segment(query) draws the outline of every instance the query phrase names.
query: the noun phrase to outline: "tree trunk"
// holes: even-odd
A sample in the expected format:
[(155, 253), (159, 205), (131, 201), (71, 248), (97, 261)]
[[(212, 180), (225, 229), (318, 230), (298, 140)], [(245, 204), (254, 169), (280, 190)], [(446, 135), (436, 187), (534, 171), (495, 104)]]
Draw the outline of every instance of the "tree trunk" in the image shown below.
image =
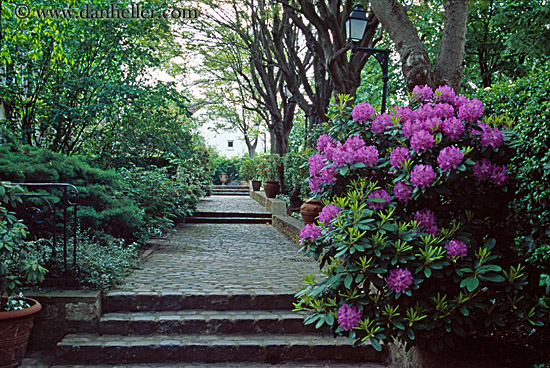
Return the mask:
[(400, 56), (403, 74), (408, 91), (412, 91), (415, 86), (426, 84), (433, 88), (446, 84), (458, 91), (461, 85), (468, 10), (468, 0), (444, 0), (445, 20), (436, 67), (432, 70), (432, 65), (425, 48), (418, 35), (416, 29), (408, 18), (406, 8), (395, 0), (371, 0), (372, 9), (392, 39)]

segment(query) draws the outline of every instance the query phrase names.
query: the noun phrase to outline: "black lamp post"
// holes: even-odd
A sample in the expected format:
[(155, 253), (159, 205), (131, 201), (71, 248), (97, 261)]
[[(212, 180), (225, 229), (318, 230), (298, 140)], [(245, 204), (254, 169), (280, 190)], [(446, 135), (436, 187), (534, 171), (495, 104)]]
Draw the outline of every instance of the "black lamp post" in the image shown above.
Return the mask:
[(374, 56), (382, 68), (383, 78), (382, 76), (383, 84), (382, 105), (381, 110), (382, 114), (386, 109), (387, 83), (389, 79), (388, 74), (389, 49), (378, 49), (358, 46), (359, 43), (363, 38), (368, 24), (367, 13), (361, 4), (356, 4), (346, 22), (346, 36), (348, 41), (352, 42), (352, 56), (356, 51), (361, 51)]

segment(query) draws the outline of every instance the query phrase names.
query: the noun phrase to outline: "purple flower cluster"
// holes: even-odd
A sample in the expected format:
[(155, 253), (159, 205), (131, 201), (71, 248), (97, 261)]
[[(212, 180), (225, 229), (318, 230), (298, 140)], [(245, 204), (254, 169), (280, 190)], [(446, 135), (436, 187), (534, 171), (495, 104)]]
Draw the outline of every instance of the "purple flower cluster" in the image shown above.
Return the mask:
[(502, 132), (497, 128), (491, 129), (487, 124), (481, 123), (478, 125), (482, 128), (481, 137), (481, 143), (483, 147), (493, 146), (493, 149), (500, 147), (504, 143), (504, 138)]
[(305, 224), (307, 225), (303, 226), (300, 232), (301, 244), (305, 243), (308, 239), (312, 241), (315, 241), (321, 234), (321, 228), (311, 224)]
[(484, 158), (474, 164), (473, 169), (474, 176), (480, 181), (491, 179), (495, 185), (500, 186), (505, 185), (508, 179), (507, 169), (507, 165), (499, 165), (493, 164), (490, 160)]
[(336, 175), (336, 170), (334, 166), (328, 167), (329, 162), (326, 160), (324, 154), (319, 153), (312, 155), (309, 159), (309, 170), (310, 174), (309, 185), (310, 189), (315, 193), (320, 193), (322, 190), (321, 185), (324, 183), (331, 183), (336, 180), (335, 173)]
[(356, 306), (344, 304), (339, 308), (337, 315), (337, 321), (340, 326), (346, 331), (350, 331), (355, 327), (359, 326), (359, 322), (361, 319), (362, 313)]
[(455, 92), (454, 91), (450, 86), (446, 85), (445, 86), (441, 86), (436, 89), (435, 94), (436, 98), (435, 96), (436, 101), (446, 101), (450, 103), (455, 103), (457, 97)]
[(413, 219), (420, 223), (420, 227), (425, 233), (433, 235), (437, 235), (438, 231), (437, 220), (435, 216), (434, 212), (429, 209), (425, 208), (425, 209), (420, 210), (415, 213)]
[(394, 196), (402, 202), (405, 202), (409, 200), (411, 196), (412, 190), (412, 188), (406, 184), (400, 181), (400, 182), (396, 183), (394, 187)]
[(401, 293), (408, 289), (413, 283), (413, 278), (410, 271), (406, 268), (398, 268), (390, 271), (388, 276), (386, 280), (389, 289), (394, 291), (397, 293)]
[(331, 149), (335, 147), (334, 140), (329, 135), (325, 134), (323, 134), (318, 138), (317, 143), (317, 148), (320, 153), (325, 153), (326, 151)]
[(364, 102), (356, 105), (352, 111), (352, 116), (353, 120), (355, 120), (359, 122), (365, 122), (372, 119), (376, 114), (376, 113), (375, 109), (369, 104)]
[(382, 133), (387, 128), (394, 125), (392, 121), (391, 116), (386, 113), (384, 113), (379, 115), (373, 120), (372, 125), (372, 129), (374, 133)]
[(463, 100), (459, 98), (459, 101), (462, 102), (459, 108), (458, 114), (458, 118), (472, 123), (478, 121), (481, 117), (483, 113), (484, 109), (483, 103), (479, 99), (475, 98), (472, 100), (467, 99)]
[(456, 169), (457, 167), (462, 161), (464, 155), (458, 147), (454, 146), (450, 146), (443, 149), (438, 156), (437, 161), (441, 169), (445, 172), (450, 171), (452, 167), (452, 169)]
[(410, 143), (413, 150), (418, 151), (425, 151), (433, 147), (434, 143), (435, 143), (435, 139), (433, 135), (424, 130), (421, 130), (414, 133), (411, 139)]
[(372, 192), (368, 195), (368, 198), (379, 198), (384, 199), (384, 202), (371, 202), (369, 201), (368, 207), (373, 210), (378, 210), (382, 209), (389, 203), (391, 199), (390, 196), (387, 191), (383, 189), (379, 189)]
[(324, 224), (325, 226), (329, 226), (333, 225), (329, 222), (333, 219), (336, 218), (337, 214), (341, 212), (341, 209), (337, 206), (331, 203), (325, 206), (324, 206), (322, 210), (319, 214), (319, 223)]
[(432, 99), (433, 97), (433, 90), (427, 85), (422, 86), (418, 85), (414, 87), (413, 91), (414, 99), (417, 100), (427, 101)]
[(391, 152), (390, 157), (390, 162), (392, 166), (398, 169), (404, 168), (402, 167), (404, 166), (400, 163), (407, 161), (406, 160), (410, 159), (409, 149), (408, 149), (404, 147), (397, 147)]
[(435, 179), (435, 173), (430, 165), (425, 165), (421, 164), (415, 166), (411, 173), (411, 182), (415, 187), (424, 188), (428, 187)]
[(464, 124), (457, 118), (452, 117), (442, 121), (440, 128), (443, 134), (449, 138), (455, 140), (459, 138), (459, 137), (465, 130)]
[(456, 240), (450, 240), (445, 246), (446, 251), (447, 249), (447, 255), (452, 258), (461, 257), (465, 257), (467, 254), (468, 250), (467, 246), (464, 242)]

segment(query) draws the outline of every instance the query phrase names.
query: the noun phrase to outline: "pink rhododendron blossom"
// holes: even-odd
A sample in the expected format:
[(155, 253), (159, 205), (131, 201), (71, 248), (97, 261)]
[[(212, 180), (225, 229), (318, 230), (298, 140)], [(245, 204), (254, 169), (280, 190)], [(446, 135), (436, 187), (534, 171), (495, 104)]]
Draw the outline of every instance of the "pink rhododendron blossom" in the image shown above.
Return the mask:
[(436, 89), (435, 94), (436, 98), (435, 96), (436, 101), (445, 101), (450, 103), (454, 103), (457, 97), (455, 92), (450, 86), (446, 85), (445, 86), (441, 86)]
[(362, 313), (356, 306), (344, 304), (339, 308), (337, 315), (337, 321), (340, 326), (346, 331), (351, 331), (355, 327), (359, 326), (359, 323), (361, 319)]
[(323, 181), (320, 176), (314, 176), (309, 178), (309, 187), (312, 192), (317, 193), (321, 193), (322, 191), (321, 184), (322, 186)]
[(450, 146), (444, 148), (439, 154), (437, 160), (440, 168), (445, 172), (449, 171), (452, 169), (456, 169), (457, 167), (462, 161), (464, 155), (458, 147), (454, 146)]
[(323, 134), (318, 138), (317, 143), (317, 148), (320, 153), (325, 153), (325, 150), (329, 147), (333, 147), (335, 146), (333, 140), (329, 135), (325, 134)]
[(493, 149), (499, 147), (503, 144), (504, 140), (503, 134), (498, 128), (492, 129), (485, 124), (481, 133), (481, 143), (483, 147), (493, 146)]
[(443, 134), (451, 139), (458, 139), (461, 134), (465, 131), (465, 127), (461, 120), (454, 117), (443, 120), (440, 129), (443, 133)]
[(355, 152), (354, 161), (364, 163), (368, 167), (375, 167), (378, 162), (379, 157), (379, 153), (375, 146), (369, 146), (363, 147)]
[(485, 158), (481, 160), (476, 162), (473, 167), (473, 172), (475, 177), (480, 181), (488, 180), (491, 176), (493, 172), (493, 166), (492, 162)]
[(389, 289), (394, 291), (397, 293), (401, 293), (408, 289), (413, 284), (413, 278), (410, 271), (406, 268), (398, 268), (390, 271), (388, 276), (386, 280)]
[(399, 182), (395, 184), (394, 189), (394, 193), (395, 197), (399, 199), (401, 202), (405, 202), (409, 200), (411, 196), (412, 190), (412, 188), (406, 184), (402, 182)]
[(357, 150), (365, 146), (365, 142), (364, 141), (359, 135), (355, 135), (348, 138), (345, 143), (344, 146), (346, 150)]
[(437, 117), (442, 118), (449, 118), (453, 117), (455, 112), (455, 108), (451, 105), (446, 103), (439, 103), (435, 105), (434, 110), (436, 114)]
[(370, 202), (369, 200), (368, 207), (373, 210), (378, 210), (382, 209), (389, 203), (391, 199), (390, 196), (387, 191), (383, 189), (379, 189), (372, 192), (368, 195), (368, 198), (379, 198), (384, 199), (384, 202)]
[(330, 166), (321, 171), (320, 176), (321, 179), (323, 183), (329, 184), (335, 181), (336, 181), (336, 167), (334, 166)]
[(410, 159), (410, 157), (409, 150), (405, 147), (397, 147), (391, 152), (390, 157), (390, 162), (392, 166), (398, 169), (404, 168), (403, 167), (402, 163), (409, 159)]
[(508, 179), (507, 171), (507, 167), (505, 165), (501, 166), (497, 165), (494, 165), (491, 173), (490, 176), (494, 184), (498, 186), (503, 186), (501, 185), (507, 184), (506, 183)]
[(433, 97), (433, 90), (427, 85), (423, 85), (425, 86), (416, 85), (413, 90), (414, 98), (416, 100), (420, 100), (427, 101), (432, 99)]
[(391, 121), (391, 116), (386, 113), (382, 113), (384, 114), (379, 115), (373, 120), (372, 125), (372, 129), (374, 133), (381, 133), (389, 127), (393, 126), (392, 119)]
[(435, 216), (434, 212), (429, 209), (425, 208), (425, 209), (420, 210), (415, 213), (413, 219), (420, 223), (420, 229), (426, 233), (433, 235), (437, 235), (438, 231), (437, 220)]
[(310, 156), (309, 161), (309, 170), (310, 176), (318, 175), (321, 171), (326, 165), (326, 163), (323, 155), (319, 153), (317, 153)]
[(450, 240), (445, 246), (446, 251), (447, 249), (447, 254), (448, 256), (453, 258), (460, 257), (465, 257), (467, 254), (468, 250), (467, 246), (464, 242), (456, 240)]
[(364, 102), (357, 104), (352, 111), (352, 119), (361, 122), (365, 122), (372, 119), (375, 115), (376, 114), (375, 110), (370, 104)]
[(436, 117), (432, 117), (425, 120), (423, 123), (424, 128), (429, 132), (434, 132), (441, 129), (442, 121), (440, 118)]
[(420, 120), (424, 120), (437, 117), (437, 112), (434, 108), (434, 104), (427, 103), (419, 107), (417, 111), (417, 118)]
[(322, 210), (319, 214), (319, 223), (321, 223), (325, 225), (325, 226), (329, 226), (333, 225), (329, 222), (333, 219), (336, 218), (337, 214), (341, 212), (341, 209), (337, 206), (331, 203), (325, 206), (324, 206)]
[(455, 106), (459, 107), (470, 102), (470, 99), (469, 99), (463, 95), (459, 95), (461, 96), (457, 96), (455, 100)]
[(415, 166), (411, 173), (411, 181), (415, 187), (425, 188), (429, 186), (435, 179), (435, 174), (432, 167), (429, 165), (421, 165), (423, 164)]
[(411, 148), (416, 151), (425, 151), (433, 147), (434, 143), (435, 143), (435, 139), (433, 135), (423, 130), (421, 130), (414, 133), (411, 139)]
[(469, 100), (461, 105), (458, 112), (458, 118), (472, 123), (478, 121), (481, 117), (483, 113), (484, 109), (483, 103), (478, 99), (476, 98), (472, 100)]
[(311, 224), (305, 224), (307, 225), (303, 226), (300, 232), (301, 243), (305, 243), (308, 239), (312, 241), (316, 240), (321, 234), (321, 228)]

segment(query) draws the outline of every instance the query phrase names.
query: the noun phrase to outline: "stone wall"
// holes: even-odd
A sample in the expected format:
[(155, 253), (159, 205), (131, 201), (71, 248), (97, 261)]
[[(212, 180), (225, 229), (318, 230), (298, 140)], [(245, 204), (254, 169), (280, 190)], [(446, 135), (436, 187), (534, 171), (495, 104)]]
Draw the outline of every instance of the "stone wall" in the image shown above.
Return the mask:
[(69, 291), (53, 291), (48, 293), (32, 291), (25, 292), (25, 296), (38, 300), (42, 306), (42, 310), (35, 316), (34, 324), (29, 343), (29, 350), (41, 350), (54, 349), (57, 344), (65, 335), (70, 333), (85, 332), (99, 332), (99, 319), (102, 313), (101, 302), (101, 292), (97, 291), (67, 290)]

